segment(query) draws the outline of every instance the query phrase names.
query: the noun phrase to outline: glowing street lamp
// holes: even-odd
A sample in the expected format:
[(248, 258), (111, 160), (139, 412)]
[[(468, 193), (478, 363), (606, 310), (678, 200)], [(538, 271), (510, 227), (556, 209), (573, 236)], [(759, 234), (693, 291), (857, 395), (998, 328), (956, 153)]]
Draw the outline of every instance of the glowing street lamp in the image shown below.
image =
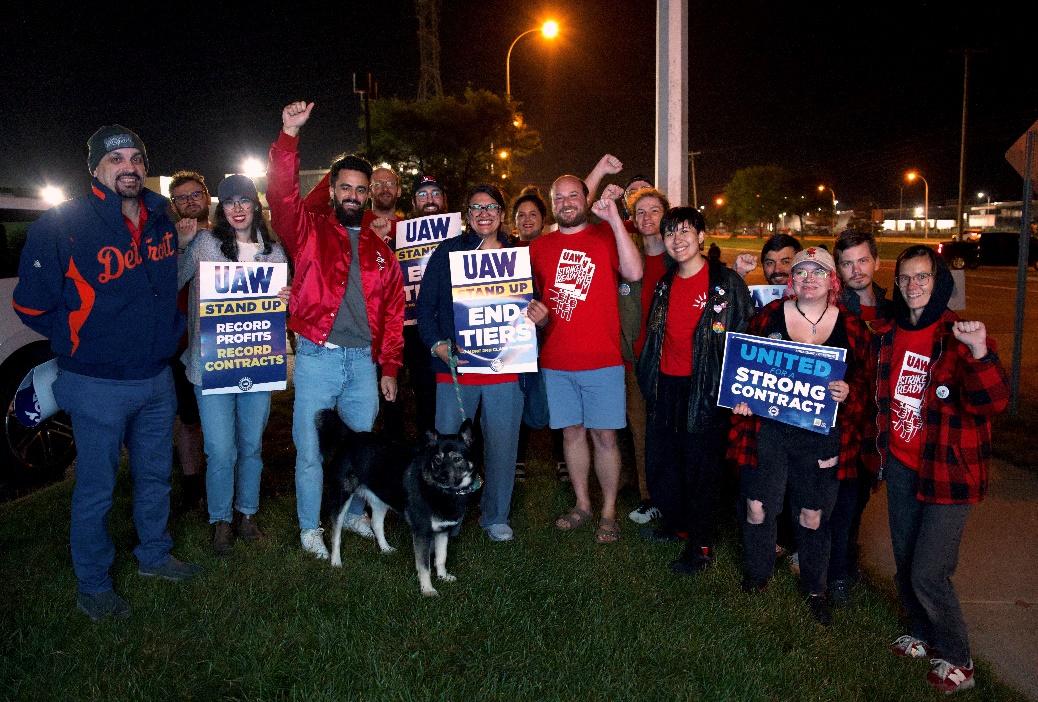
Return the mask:
[(518, 35), (512, 42), (506, 55), (506, 100), (511, 101), (510, 78), (510, 59), (512, 51), (515, 46), (520, 39), (532, 33), (540, 32), (544, 38), (550, 40), (556, 38), (559, 32), (559, 26), (557, 22), (553, 20), (548, 20), (539, 27), (528, 30)]
[(265, 177), (267, 173), (265, 163), (256, 157), (248, 157), (242, 164), (242, 173), (248, 177), (254, 180)]
[(837, 199), (835, 193), (832, 188), (823, 184), (817, 185), (817, 191), (822, 194), (825, 190), (829, 190), (832, 196), (832, 200), (834, 212), (835, 213), (837, 205)]
[(907, 183), (912, 184), (918, 179), (924, 183), (924, 239), (928, 237), (929, 220), (928, 217), (928, 201), (929, 197), (928, 182), (917, 170), (910, 170), (905, 175), (905, 179)]
[(66, 201), (68, 199), (64, 191), (59, 187), (49, 184), (39, 189), (39, 197), (49, 205), (54, 206)]

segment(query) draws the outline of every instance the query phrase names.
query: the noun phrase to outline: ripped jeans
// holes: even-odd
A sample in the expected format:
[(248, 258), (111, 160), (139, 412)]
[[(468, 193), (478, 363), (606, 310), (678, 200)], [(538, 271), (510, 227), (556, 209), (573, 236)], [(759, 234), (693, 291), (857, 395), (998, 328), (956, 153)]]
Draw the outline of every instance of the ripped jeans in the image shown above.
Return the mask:
[[(739, 513), (743, 538), (743, 568), (746, 579), (753, 584), (763, 584), (769, 579), (774, 569), (777, 520), (788, 488), (799, 556), (802, 589), (806, 593), (825, 593), (830, 548), (830, 535), (828, 520), (836, 501), (839, 483), (836, 477), (839, 448), (839, 432), (834, 428), (828, 436), (766, 419), (762, 419), (758, 443), (758, 469), (744, 470), (741, 475)], [(820, 518), (814, 521), (801, 510), (820, 512)], [(760, 508), (750, 505), (757, 502), (762, 504), (763, 519), (755, 523), (760, 517)], [(819, 467), (819, 460), (831, 465), (825, 468)]]

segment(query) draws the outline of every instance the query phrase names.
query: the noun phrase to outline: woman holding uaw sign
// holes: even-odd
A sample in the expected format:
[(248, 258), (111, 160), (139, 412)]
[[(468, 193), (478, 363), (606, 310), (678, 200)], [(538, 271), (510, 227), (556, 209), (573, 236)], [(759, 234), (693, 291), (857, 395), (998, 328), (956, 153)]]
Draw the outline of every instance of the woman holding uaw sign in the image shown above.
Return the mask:
[[(224, 358), (203, 358), (200, 289), (214, 286), (202, 278), (230, 268), (199, 266), (204, 262), (235, 263), (287, 263), (287, 258), (281, 245), (275, 242), (262, 216), (262, 209), (257, 191), (252, 181), (244, 175), (232, 175), (220, 182), (217, 193), (219, 201), (213, 231), (201, 230), (180, 257), (178, 263), (180, 288), (191, 280), (189, 312), (190, 343), (182, 358), (197, 397), (207, 459), (206, 486), (209, 520), (213, 527), (213, 549), (218, 556), (231, 552), (235, 531), (242, 540), (253, 541), (263, 536), (254, 519), (259, 506), (262, 437), (269, 414), (271, 391), (253, 388), (248, 392), (229, 392), (203, 393), (203, 375), (215, 366), (255, 362), (255, 358), (241, 359), (239, 352), (258, 347), (222, 348)], [(217, 332), (228, 326), (227, 334), (215, 334), (216, 341), (222, 336), (252, 337), (258, 343), (275, 333), (264, 330), (264, 320), (249, 319), (257, 316), (235, 312), (216, 325)], [(284, 346), (283, 326), (280, 340), (267, 339)]]
[[(832, 257), (825, 249), (809, 247), (795, 255), (785, 300), (776, 300), (757, 312), (746, 331), (761, 339), (729, 340), (719, 403), (730, 397), (735, 415), (730, 452), (741, 470), (741, 515), (743, 538), (743, 589), (751, 593), (765, 588), (775, 564), (776, 521), (788, 488), (796, 527), (802, 586), (811, 613), (823, 626), (832, 623), (826, 597), (826, 578), (830, 548), (828, 519), (837, 498), (839, 481), (856, 469), (868, 396), (870, 338), (862, 322), (838, 305), (840, 283)], [(835, 426), (831, 426), (831, 402), (839, 403)]]

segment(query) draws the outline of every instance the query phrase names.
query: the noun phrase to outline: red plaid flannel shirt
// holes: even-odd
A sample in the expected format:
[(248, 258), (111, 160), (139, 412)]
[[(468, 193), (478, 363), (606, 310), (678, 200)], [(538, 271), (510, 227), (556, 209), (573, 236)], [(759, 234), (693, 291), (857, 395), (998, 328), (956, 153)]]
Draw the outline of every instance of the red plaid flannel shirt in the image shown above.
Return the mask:
[[(839, 309), (849, 343), (847, 375), (844, 379), (850, 387), (848, 398), (840, 406), (837, 416), (837, 427), (840, 432), (840, 446), (837, 476), (840, 480), (857, 478), (858, 460), (867, 424), (865, 415), (871, 394), (870, 381), (874, 364), (870, 351), (872, 339), (864, 323), (840, 303)], [(733, 414), (727, 454), (740, 470), (757, 468), (757, 443), (761, 422), (759, 417), (744, 417)], [(781, 325), (782, 306), (784, 301), (778, 299), (760, 310), (750, 321), (746, 333), (764, 337), (768, 330)]]
[[(948, 309), (938, 321), (939, 329), (935, 337), (921, 409), (923, 425), (920, 431), (922, 450), (919, 466), (915, 466), (919, 475), (917, 498), (921, 502), (939, 504), (967, 504), (979, 502), (987, 492), (991, 438), (990, 417), (1003, 411), (1009, 401), (1009, 387), (1006, 374), (995, 351), (994, 339), (987, 338), (989, 352), (983, 359), (975, 359), (967, 346), (954, 338), (951, 325), (960, 318)], [(879, 357), (876, 365), (877, 445), (880, 463), (889, 455), (890, 411), (890, 378), (895, 328), (894, 322), (876, 322), (869, 326), (879, 337)]]

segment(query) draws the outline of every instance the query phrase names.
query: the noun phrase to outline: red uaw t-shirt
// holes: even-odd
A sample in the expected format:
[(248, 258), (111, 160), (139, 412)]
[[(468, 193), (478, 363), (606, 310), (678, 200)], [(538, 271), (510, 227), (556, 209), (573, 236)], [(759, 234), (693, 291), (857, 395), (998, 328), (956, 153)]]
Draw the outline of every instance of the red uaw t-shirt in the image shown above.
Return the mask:
[(894, 456), (907, 467), (916, 470), (920, 463), (922, 445), (920, 434), (923, 424), (921, 408), (927, 382), (936, 324), (917, 331), (897, 329), (894, 335), (890, 377), (889, 376), (891, 405), (890, 416), (890, 449)]
[(693, 360), (693, 340), (694, 332), (708, 300), (709, 266), (705, 265), (694, 275), (685, 279), (675, 274), (671, 287), (660, 367), (660, 372), (666, 375), (685, 377), (691, 376)]
[(530, 250), (534, 278), (542, 301), (550, 310), (550, 320), (540, 352), (540, 367), (556, 370), (579, 371), (622, 365), (617, 288), (619, 279), (619, 259), (612, 227), (606, 222), (588, 225), (577, 232), (569, 234), (556, 231), (541, 235), (531, 243)]

